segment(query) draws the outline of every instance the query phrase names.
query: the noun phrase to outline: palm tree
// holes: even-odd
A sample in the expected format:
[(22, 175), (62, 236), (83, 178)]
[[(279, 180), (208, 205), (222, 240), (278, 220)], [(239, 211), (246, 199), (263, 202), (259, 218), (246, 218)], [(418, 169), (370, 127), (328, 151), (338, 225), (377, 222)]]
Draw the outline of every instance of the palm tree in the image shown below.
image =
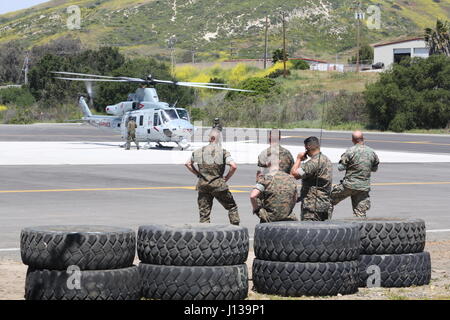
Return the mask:
[(430, 49), (430, 55), (441, 54), (445, 54), (446, 56), (450, 56), (450, 26), (448, 22), (444, 22), (440, 20), (437, 20), (436, 26), (435, 30), (428, 28), (425, 29), (425, 40), (427, 45)]

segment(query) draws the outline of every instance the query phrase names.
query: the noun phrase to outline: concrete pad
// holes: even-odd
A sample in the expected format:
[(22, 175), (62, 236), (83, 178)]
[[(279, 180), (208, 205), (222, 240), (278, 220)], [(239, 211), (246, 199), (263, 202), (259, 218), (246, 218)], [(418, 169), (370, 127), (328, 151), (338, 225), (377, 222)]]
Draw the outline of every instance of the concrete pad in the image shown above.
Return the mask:
[[(0, 160), (0, 165), (91, 165), (100, 164), (104, 165), (133, 164), (183, 164), (188, 160), (193, 150), (206, 144), (204, 143), (193, 143), (191, 148), (185, 152), (176, 148), (172, 150), (168, 149), (159, 149), (137, 150), (133, 148), (129, 152), (119, 147), (120, 143), (108, 142), (58, 141), (60, 142), (0, 142), (0, 149), (3, 150)], [(376, 151), (382, 163), (450, 163), (450, 155), (442, 154), (430, 154), (406, 152), (382, 151)], [(256, 164), (257, 155), (269, 145), (250, 142), (227, 142), (222, 145), (229, 151), (236, 162), (242, 164)], [(342, 153), (346, 152), (344, 148), (330, 148), (324, 147), (323, 151), (334, 164), (338, 162)], [(288, 146), (284, 146), (291, 151), (294, 156), (305, 149), (301, 146)]]

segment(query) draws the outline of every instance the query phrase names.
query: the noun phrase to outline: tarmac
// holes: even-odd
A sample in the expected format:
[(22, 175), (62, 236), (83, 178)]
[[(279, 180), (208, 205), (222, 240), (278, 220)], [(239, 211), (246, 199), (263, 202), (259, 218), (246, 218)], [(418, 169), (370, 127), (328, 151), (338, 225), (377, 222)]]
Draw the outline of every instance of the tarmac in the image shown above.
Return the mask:
[[(83, 125), (73, 124), (61, 125), (44, 125), (16, 126), (0, 126), (0, 255), (19, 259), (20, 230), (26, 226), (60, 224), (91, 224), (124, 226), (136, 229), (139, 225), (155, 223), (186, 223), (198, 221), (195, 186), (196, 178), (182, 166), (192, 151), (150, 149), (126, 151), (118, 147), (121, 142), (119, 136)], [(412, 135), (371, 133), (366, 135), (366, 141), (380, 156), (381, 164), (378, 172), (373, 175), (371, 196), (372, 207), (368, 215), (374, 217), (422, 218), (426, 221), (428, 239), (450, 240), (450, 136), (440, 135)], [(255, 178), (257, 152), (268, 146), (263, 143), (258, 144), (258, 138), (265, 130), (248, 133), (248, 138), (226, 139), (224, 144), (239, 164), (237, 174), (230, 180), (230, 187), (238, 204), (242, 225), (249, 228), (250, 237), (258, 221), (252, 213), (249, 197)], [(338, 183), (343, 176), (335, 167), (339, 157), (351, 143), (349, 133), (335, 132), (324, 132), (322, 137), (323, 150), (334, 163), (334, 182)], [(287, 130), (282, 132), (282, 144), (295, 154), (303, 149), (302, 145), (304, 137), (320, 134), (313, 130)], [(229, 223), (226, 211), (216, 201), (212, 214), (212, 223)], [(352, 217), (350, 199), (336, 206), (333, 218)], [(200, 146), (204, 143), (196, 139), (192, 147)], [(299, 204), (294, 210), (299, 217)], [(228, 129), (226, 136), (234, 129)]]

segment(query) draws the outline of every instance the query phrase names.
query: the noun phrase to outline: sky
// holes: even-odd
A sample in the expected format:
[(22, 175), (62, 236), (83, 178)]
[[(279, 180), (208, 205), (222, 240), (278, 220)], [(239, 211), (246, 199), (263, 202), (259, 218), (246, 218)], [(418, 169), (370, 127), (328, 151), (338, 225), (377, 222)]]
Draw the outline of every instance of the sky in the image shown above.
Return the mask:
[(28, 8), (35, 5), (49, 1), (47, 0), (18, 0), (14, 1), (6, 0), (0, 0), (0, 14), (3, 14), (8, 12), (15, 11), (22, 9)]

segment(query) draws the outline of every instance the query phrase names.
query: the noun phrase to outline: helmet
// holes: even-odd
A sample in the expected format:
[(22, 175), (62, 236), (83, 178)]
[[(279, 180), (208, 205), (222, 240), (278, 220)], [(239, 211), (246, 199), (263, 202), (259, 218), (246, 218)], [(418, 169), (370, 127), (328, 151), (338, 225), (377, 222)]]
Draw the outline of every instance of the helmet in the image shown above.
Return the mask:
[(217, 123), (221, 120), (219, 118), (215, 118), (214, 121), (216, 123)]

